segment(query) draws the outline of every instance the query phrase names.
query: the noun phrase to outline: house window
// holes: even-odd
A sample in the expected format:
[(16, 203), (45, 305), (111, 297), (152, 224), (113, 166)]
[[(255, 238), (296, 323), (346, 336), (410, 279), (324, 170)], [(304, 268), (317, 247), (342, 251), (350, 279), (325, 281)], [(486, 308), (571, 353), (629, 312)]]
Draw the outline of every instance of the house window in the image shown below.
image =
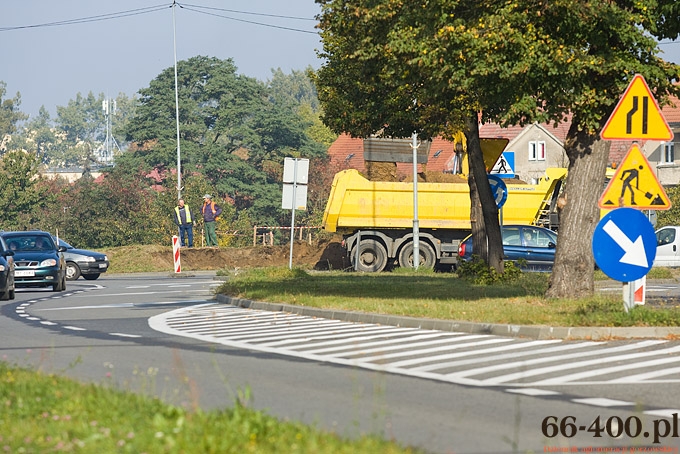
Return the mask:
[(674, 142), (667, 142), (662, 145), (661, 156), (660, 163), (665, 163), (669, 164), (674, 162)]
[(528, 160), (533, 161), (544, 161), (546, 154), (545, 141), (530, 141), (529, 144), (528, 156)]

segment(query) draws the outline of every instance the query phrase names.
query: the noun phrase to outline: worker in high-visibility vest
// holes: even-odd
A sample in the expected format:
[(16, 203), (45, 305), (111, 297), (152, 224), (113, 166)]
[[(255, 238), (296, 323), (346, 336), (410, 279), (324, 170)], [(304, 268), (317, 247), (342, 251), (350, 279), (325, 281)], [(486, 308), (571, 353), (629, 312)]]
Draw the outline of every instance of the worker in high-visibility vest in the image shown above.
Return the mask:
[(212, 200), (212, 196), (208, 194), (203, 195), (204, 202), (201, 211), (204, 221), (204, 228), (206, 240), (206, 246), (210, 247), (213, 246), (217, 248), (218, 244), (215, 227), (215, 222), (222, 213), (222, 209)]
[[(195, 224), (190, 208), (186, 205), (184, 199), (178, 199), (178, 205), (174, 210), (174, 220), (179, 230), (179, 235), (181, 243), (181, 247), (184, 247), (188, 241), (188, 247), (193, 248), (193, 227)], [(185, 233), (187, 237), (187, 242), (185, 242)]]

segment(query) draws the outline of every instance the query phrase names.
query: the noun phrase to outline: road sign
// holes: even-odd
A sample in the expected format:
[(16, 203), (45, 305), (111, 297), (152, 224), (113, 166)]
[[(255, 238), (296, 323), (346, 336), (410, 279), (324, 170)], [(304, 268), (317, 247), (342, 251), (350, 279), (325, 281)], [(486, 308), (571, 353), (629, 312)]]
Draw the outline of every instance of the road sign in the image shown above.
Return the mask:
[(507, 198), (507, 187), (504, 181), (499, 177), (495, 175), (487, 175), (491, 189), (493, 194), (498, 208), (502, 208)]
[(482, 151), (485, 167), (488, 173), (496, 163), (509, 142), (509, 139), (495, 138), (482, 138), (480, 141), (480, 147)]
[(656, 100), (653, 96), (643, 76), (637, 73), (632, 80), (601, 132), (600, 137), (605, 140), (652, 140), (669, 141), (673, 139), (673, 133), (663, 116)]
[(632, 282), (646, 275), (651, 268), (656, 254), (656, 237), (653, 226), (642, 212), (631, 208), (618, 208), (606, 214), (597, 225), (593, 234), (592, 249), (596, 263), (605, 274), (611, 278), (623, 282)]
[(514, 178), (515, 174), (514, 168), (515, 166), (515, 155), (514, 151), (507, 151), (502, 153), (498, 159), (489, 173), (498, 176), (502, 178)]
[(648, 161), (638, 146), (634, 144), (628, 152), (614, 174), (602, 195), (598, 204), (600, 208), (632, 207), (643, 210), (668, 210), (671, 206), (671, 202)]

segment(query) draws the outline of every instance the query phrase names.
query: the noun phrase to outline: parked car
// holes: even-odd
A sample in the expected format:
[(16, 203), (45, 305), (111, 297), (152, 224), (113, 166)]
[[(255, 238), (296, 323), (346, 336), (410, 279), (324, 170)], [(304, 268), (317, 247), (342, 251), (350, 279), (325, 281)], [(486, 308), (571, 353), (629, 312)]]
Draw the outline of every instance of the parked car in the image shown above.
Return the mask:
[(15, 272), (15, 287), (46, 287), (51, 286), (53, 291), (58, 292), (66, 290), (66, 264), (62, 253), (67, 249), (55, 243), (49, 232), (36, 231), (4, 232), (0, 234), (6, 242), (9, 249), (14, 252)]
[(15, 275), (14, 252), (9, 249), (5, 241), (0, 236), (0, 300), (11, 300), (15, 298)]
[[(501, 230), (503, 241), (504, 259), (520, 266), (523, 271), (551, 271), (553, 266), (557, 241), (557, 235), (554, 231), (541, 227), (526, 225), (505, 225)], [(471, 261), (473, 256), (472, 236), (468, 235), (460, 244), (458, 253), (460, 261)]]
[(66, 280), (76, 280), (81, 276), (87, 280), (96, 280), (102, 273), (106, 272), (109, 266), (109, 261), (107, 255), (98, 252), (76, 248), (71, 245), (60, 238), (53, 237), (57, 241), (58, 239), (58, 244), (66, 248), (63, 254), (66, 262)]
[(656, 230), (657, 245), (656, 256), (652, 266), (669, 267), (680, 267), (680, 226), (666, 226)]

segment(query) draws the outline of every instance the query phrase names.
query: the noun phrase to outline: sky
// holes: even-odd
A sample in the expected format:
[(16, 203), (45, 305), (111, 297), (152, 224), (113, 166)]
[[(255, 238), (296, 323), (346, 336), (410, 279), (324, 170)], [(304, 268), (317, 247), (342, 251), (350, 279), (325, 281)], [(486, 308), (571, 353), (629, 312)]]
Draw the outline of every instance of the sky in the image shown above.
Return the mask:
[[(65, 106), (80, 93), (85, 96), (90, 92), (112, 98), (122, 93), (131, 98), (164, 70), (174, 65), (173, 29), (175, 33), (177, 62), (199, 55), (223, 59), (232, 58), (240, 73), (264, 81), (271, 79), (272, 69), (280, 68), (287, 74), (294, 70), (303, 70), (309, 66), (318, 69), (323, 62), (316, 55), (321, 46), (314, 19), (321, 9), (313, 0), (197, 0), (177, 1), (174, 28), (172, 0), (4, 0), (0, 7), (0, 80), (7, 84), (6, 98), (21, 93), (21, 111), (35, 116), (43, 104), (54, 118), (57, 106)], [(662, 43), (663, 58), (680, 64), (680, 40), (672, 43)], [(65, 25), (44, 25), (68, 21)]]
[[(0, 4), (0, 81), (7, 83), (5, 98), (12, 98), (18, 91), (21, 95), (20, 110), (34, 116), (43, 104), (54, 118), (57, 106), (65, 106), (80, 93), (85, 96), (90, 92), (112, 98), (122, 93), (130, 97), (146, 86), (164, 70), (174, 66), (173, 25), (173, 2), (169, 0), (8, 0)], [(174, 9), (177, 62), (199, 55), (223, 59), (232, 58), (240, 73), (264, 81), (271, 79), (272, 69), (280, 68), (285, 74), (312, 66), (317, 70), (321, 64), (316, 51), (322, 49), (314, 19), (321, 9), (313, 0), (189, 0), (185, 2), (178, 0)], [(78, 22), (63, 25), (43, 26), (63, 21)]]

